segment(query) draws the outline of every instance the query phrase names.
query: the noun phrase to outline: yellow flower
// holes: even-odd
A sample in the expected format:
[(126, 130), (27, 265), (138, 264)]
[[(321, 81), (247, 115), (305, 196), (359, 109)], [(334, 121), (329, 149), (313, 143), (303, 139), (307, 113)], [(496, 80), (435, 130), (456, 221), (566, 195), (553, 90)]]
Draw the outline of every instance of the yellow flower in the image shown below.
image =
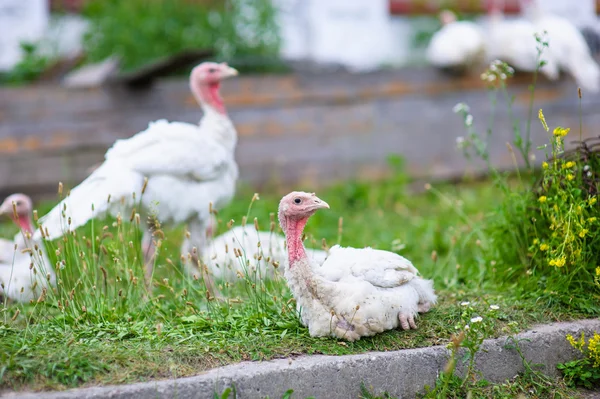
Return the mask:
[(599, 368), (600, 364), (600, 335), (596, 332), (594, 332), (594, 336), (589, 340), (588, 345), (588, 355), (594, 362), (594, 366)]
[(539, 202), (542, 203), (546, 202), (547, 201), (547, 197), (545, 196), (540, 196), (538, 199)]
[(565, 257), (563, 256), (561, 257), (556, 259), (555, 262), (555, 266), (558, 267), (563, 267), (565, 265), (566, 261)]
[(592, 197), (594, 198), (589, 199), (588, 203), (590, 204), (588, 205), (593, 205), (597, 202), (597, 198), (596, 197)]
[(588, 232), (588, 229), (582, 229), (579, 233), (579, 237), (584, 238)]
[(574, 175), (572, 174), (568, 174), (566, 177), (568, 181), (572, 181), (574, 179)]
[(562, 166), (563, 169), (567, 169), (571, 168), (575, 166), (575, 163), (573, 161), (569, 161), (569, 162), (564, 163)]
[(545, 243), (544, 243), (539, 246), (540, 251), (545, 251), (549, 249), (549, 245)]
[(533, 245), (535, 245), (539, 244), (539, 239), (537, 238), (536, 237), (533, 241)]
[(574, 338), (571, 334), (568, 334), (566, 337), (567, 341), (569, 342), (572, 347), (577, 348), (577, 343)]
[(542, 162), (542, 167), (543, 169), (547, 169), (549, 165), (548, 164), (547, 162)]
[(596, 276), (600, 276), (600, 267), (596, 267), (595, 271), (596, 275)]
[(570, 129), (571, 128), (563, 128), (559, 126), (560, 127), (556, 127), (553, 132), (553, 135), (557, 137), (563, 137), (567, 135), (569, 133)]
[(546, 131), (549, 131), (549, 128), (546, 122), (544, 115), (541, 108), (540, 110), (539, 108), (538, 117), (543, 126)]
[(588, 220), (588, 222), (592, 223), (596, 222), (597, 218), (595, 217), (590, 217)]

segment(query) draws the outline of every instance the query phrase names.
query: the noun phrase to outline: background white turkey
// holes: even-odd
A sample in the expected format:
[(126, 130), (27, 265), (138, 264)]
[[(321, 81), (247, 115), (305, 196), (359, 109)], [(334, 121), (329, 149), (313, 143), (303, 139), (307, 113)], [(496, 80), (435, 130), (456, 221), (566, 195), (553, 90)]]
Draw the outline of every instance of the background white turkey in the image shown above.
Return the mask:
[(313, 269), (302, 242), (302, 234), (309, 217), (318, 209), (329, 208), (328, 204), (311, 193), (292, 192), (281, 199), (278, 215), (281, 226), (286, 235), (289, 260), (289, 266), (285, 271), (285, 276), (296, 301), (302, 323), (308, 327), (311, 336), (333, 336), (352, 341), (400, 326), (404, 329), (416, 328), (414, 319), (418, 312), (426, 312), (437, 300), (431, 280), (425, 280), (418, 276), (416, 268), (406, 259), (394, 253), (367, 248), (361, 249), (332, 247), (327, 259), (319, 269)]
[[(93, 217), (133, 208), (139, 204), (147, 214), (155, 214), (161, 223), (174, 224), (187, 223), (190, 237), (186, 237), (181, 249), (183, 254), (191, 253), (192, 247), (203, 248), (208, 219), (210, 203), (216, 210), (224, 206), (234, 197), (238, 168), (234, 158), (234, 152), (237, 141), (237, 133), (227, 114), (219, 92), (221, 80), (237, 75), (237, 71), (224, 63), (205, 62), (194, 68), (190, 76), (190, 89), (205, 113), (199, 125), (161, 120), (150, 123), (148, 129), (126, 140), (119, 140), (107, 151), (104, 162), (83, 182), (71, 190), (70, 195), (39, 220), (48, 233), (47, 239), (59, 238), (67, 228), (74, 229), (84, 224)], [(149, 231), (145, 231), (143, 239), (143, 252), (151, 257), (154, 251), (153, 239)], [(148, 262), (146, 276), (148, 281), (152, 272), (152, 262)], [(66, 217), (71, 218), (68, 228)], [(36, 238), (41, 236), (38, 230)]]
[[(213, 239), (209, 239), (207, 245), (201, 253), (203, 262), (207, 265), (210, 273), (216, 279), (232, 282), (238, 279), (238, 272), (243, 275), (256, 276), (262, 278), (273, 279), (276, 269), (285, 270), (288, 264), (285, 237), (274, 232), (258, 231), (252, 226), (237, 226)], [(307, 255), (314, 266), (321, 266), (327, 256), (327, 251), (316, 249), (307, 249)], [(242, 257), (237, 257), (234, 248), (242, 253)], [(193, 274), (198, 269), (192, 268), (187, 271)], [(250, 262), (245, 265), (244, 260)]]
[(439, 17), (443, 27), (433, 35), (428, 46), (426, 55), (429, 63), (433, 66), (451, 74), (461, 74), (466, 72), (471, 68), (481, 64), (485, 58), (485, 36), (480, 26), (473, 22), (467, 21), (457, 21), (455, 14), (449, 10), (445, 10), (440, 13)]
[(490, 14), (489, 27), (487, 41), (487, 63), (497, 59), (507, 63), (517, 70), (529, 72), (535, 71), (538, 67), (540, 59), (545, 61), (545, 65), (540, 68), (540, 72), (546, 76), (549, 80), (556, 80), (559, 76), (559, 68), (557, 63), (550, 52), (547, 48), (543, 49), (541, 59), (538, 55), (538, 47), (542, 47), (536, 40), (536, 33), (541, 36), (542, 32), (537, 32), (536, 27), (532, 22), (524, 18), (520, 18), (507, 20), (502, 12), (504, 1), (494, 1), (490, 10)]
[(13, 194), (5, 199), (0, 206), (0, 215), (9, 216), (19, 227), (21, 231), (17, 233), (8, 252), (0, 253), (0, 294), (4, 295), (13, 300), (21, 302), (27, 302), (33, 299), (37, 299), (41, 293), (43, 288), (48, 287), (48, 283), (54, 286), (56, 278), (54, 271), (49, 261), (42, 243), (32, 238), (34, 227), (32, 220), (32, 200), (24, 194)]
[(600, 68), (592, 56), (589, 48), (581, 32), (567, 19), (561, 16), (551, 14), (544, 9), (540, 0), (521, 0), (521, 6), (524, 15), (532, 21), (537, 31), (542, 32), (546, 31), (549, 44), (548, 53), (558, 64), (560, 68), (570, 74), (582, 89), (595, 93), (600, 90)]

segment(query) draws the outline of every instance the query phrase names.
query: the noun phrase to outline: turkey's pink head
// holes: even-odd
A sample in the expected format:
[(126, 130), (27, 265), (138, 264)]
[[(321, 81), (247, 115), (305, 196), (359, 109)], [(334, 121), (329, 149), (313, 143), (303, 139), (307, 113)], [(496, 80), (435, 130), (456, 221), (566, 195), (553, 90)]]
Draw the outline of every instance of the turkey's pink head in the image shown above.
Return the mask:
[(218, 83), (225, 79), (238, 75), (238, 71), (225, 63), (203, 62), (194, 68), (191, 73), (191, 83), (194, 85), (208, 85)]
[(12, 194), (4, 200), (4, 201), (0, 206), (0, 215), (8, 215), (22, 230), (32, 233), (33, 227), (31, 220), (31, 215), (33, 207), (32, 200), (26, 194)]
[(190, 87), (192, 92), (200, 104), (208, 106), (212, 108), (220, 113), (225, 114), (225, 109), (221, 98), (219, 94), (220, 82), (225, 79), (238, 75), (238, 71), (224, 63), (204, 62), (194, 68), (190, 75)]
[(314, 193), (298, 192), (291, 192), (291, 193), (283, 197), (280, 203), (278, 213), (279, 221), (283, 231), (287, 233), (286, 229), (288, 221), (299, 221), (306, 220), (319, 209), (329, 208), (329, 205), (324, 201), (317, 197)]
[(447, 25), (456, 21), (457, 19), (455, 13), (449, 10), (444, 10), (439, 13), (439, 19), (443, 26)]

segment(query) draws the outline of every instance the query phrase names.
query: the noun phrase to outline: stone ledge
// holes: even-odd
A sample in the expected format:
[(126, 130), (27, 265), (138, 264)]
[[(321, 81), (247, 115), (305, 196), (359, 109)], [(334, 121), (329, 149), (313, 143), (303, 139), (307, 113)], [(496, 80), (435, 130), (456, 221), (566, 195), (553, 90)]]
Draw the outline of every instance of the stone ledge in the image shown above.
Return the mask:
[[(293, 360), (285, 359), (261, 362), (246, 362), (214, 369), (197, 376), (171, 380), (158, 381), (119, 386), (108, 386), (76, 389), (62, 392), (10, 393), (3, 397), (27, 399), (109, 399), (176, 398), (180, 399), (211, 398), (215, 391), (220, 392), (235, 383), (239, 398), (280, 398), (287, 389), (294, 389), (294, 398), (304, 398), (310, 396), (317, 398), (357, 398), (361, 381), (379, 393), (386, 391), (393, 396), (411, 398), (426, 385), (432, 386), (438, 373), (446, 365), (448, 350), (443, 346), (430, 347), (389, 352), (372, 352), (358, 355), (336, 356), (304, 356)], [(581, 320), (538, 326), (517, 336), (523, 353), (527, 360), (534, 364), (541, 364), (542, 371), (550, 375), (557, 375), (556, 364), (577, 358), (577, 352), (571, 348), (565, 339), (566, 334), (578, 335), (584, 330), (588, 336), (592, 331), (600, 331), (600, 319)], [(506, 348), (506, 337), (485, 341), (476, 361), (478, 369), (487, 380), (494, 382), (501, 382), (516, 375), (523, 370), (522, 362), (515, 350)]]

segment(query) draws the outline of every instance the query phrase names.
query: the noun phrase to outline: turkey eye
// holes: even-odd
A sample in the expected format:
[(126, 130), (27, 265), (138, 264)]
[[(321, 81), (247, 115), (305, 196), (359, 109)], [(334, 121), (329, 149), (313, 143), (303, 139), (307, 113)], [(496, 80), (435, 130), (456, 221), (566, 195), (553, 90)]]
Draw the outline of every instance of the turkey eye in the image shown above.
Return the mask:
[(211, 68), (207, 71), (210, 73), (212, 73), (216, 72), (216, 69), (215, 68)]
[(300, 204), (301, 203), (301, 199), (299, 198), (297, 198), (293, 201), (297, 204)]

